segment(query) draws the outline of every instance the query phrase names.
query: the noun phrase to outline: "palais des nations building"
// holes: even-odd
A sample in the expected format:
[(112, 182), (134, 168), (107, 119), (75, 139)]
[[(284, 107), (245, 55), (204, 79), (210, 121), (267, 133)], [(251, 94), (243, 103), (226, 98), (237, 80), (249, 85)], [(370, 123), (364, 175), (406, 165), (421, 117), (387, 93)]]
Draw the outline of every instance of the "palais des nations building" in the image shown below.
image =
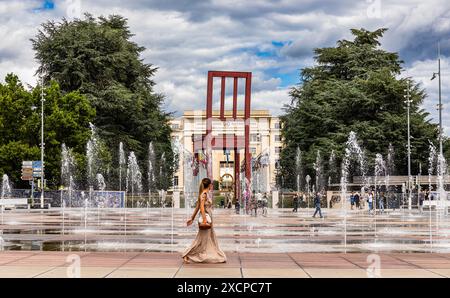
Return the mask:
[[(261, 192), (270, 192), (275, 188), (276, 166), (282, 145), (281, 139), (280, 122), (279, 118), (272, 116), (268, 110), (252, 110), (250, 116), (250, 152), (255, 159), (264, 155), (267, 165), (262, 169), (265, 179), (260, 181), (259, 186)], [(171, 119), (170, 123), (172, 130), (171, 138), (177, 142), (186, 150), (192, 153), (194, 144), (193, 141), (195, 135), (201, 135), (206, 133), (206, 114), (204, 110), (186, 110), (180, 118)], [(212, 153), (212, 171), (214, 179), (218, 181), (220, 190), (227, 191), (231, 191), (234, 180), (234, 152), (224, 152), (224, 150), (214, 150)], [(232, 111), (225, 111), (226, 122), (219, 119), (219, 111), (213, 110), (213, 126), (212, 135), (233, 134), (240, 136), (244, 136), (244, 121), (232, 120)], [(180, 154), (179, 166), (177, 171), (174, 175), (174, 182), (175, 190), (181, 191), (184, 189), (185, 173), (189, 173), (184, 168), (185, 164), (183, 160), (182, 154)], [(244, 111), (239, 109), (237, 117), (242, 117)], [(240, 158), (241, 165), (243, 162), (243, 149)]]

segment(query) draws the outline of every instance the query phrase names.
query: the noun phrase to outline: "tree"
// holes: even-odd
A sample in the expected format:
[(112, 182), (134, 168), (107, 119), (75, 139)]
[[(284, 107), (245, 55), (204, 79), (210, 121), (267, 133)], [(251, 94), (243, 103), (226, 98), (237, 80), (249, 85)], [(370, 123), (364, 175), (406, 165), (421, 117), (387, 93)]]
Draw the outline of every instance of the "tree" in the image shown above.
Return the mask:
[[(40, 109), (41, 87), (37, 86), (30, 91), (26, 90), (16, 75), (8, 74), (5, 79), (5, 84), (0, 84), (0, 174), (8, 174), (17, 187), (27, 185), (20, 180), (22, 160), (40, 160)], [(45, 173), (48, 187), (56, 187), (60, 182), (61, 150), (62, 142), (71, 148), (79, 161), (83, 164), (86, 143), (90, 136), (89, 122), (93, 120), (95, 113), (88, 100), (77, 91), (63, 94), (55, 81), (51, 81), (44, 89), (45, 102), (44, 107), (45, 118), (44, 125), (45, 161)], [(81, 171), (78, 175), (82, 175)]]
[(428, 152), (428, 140), (435, 142), (438, 134), (437, 126), (429, 122), (429, 115), (419, 107), (427, 95), (412, 79), (398, 77), (401, 73), (401, 61), (397, 53), (388, 52), (382, 49), (379, 40), (387, 29), (382, 28), (372, 32), (364, 29), (352, 29), (353, 40), (340, 40), (335, 47), (321, 48), (315, 49), (316, 66), (301, 70), (301, 83), (290, 91), (291, 103), (285, 107), (285, 114), (281, 117), (282, 125), (282, 134), (286, 145), (281, 152), (280, 161), (285, 182), (288, 187), (294, 187), (293, 162), (297, 146), (303, 151), (306, 167), (306, 173), (314, 177), (314, 173), (311, 167), (318, 149), (327, 157), (334, 150), (338, 158), (342, 159), (345, 143), (350, 131), (356, 132), (368, 158), (368, 168), (372, 169), (376, 152), (386, 156), (390, 142), (394, 146), (396, 167), (400, 171), (396, 174), (405, 174), (407, 170), (407, 142), (406, 107), (404, 95), (409, 81), (412, 101), (411, 107), (412, 167), (413, 173), (418, 171), (419, 163), (426, 164)]
[[(152, 79), (157, 69), (149, 64), (145, 64), (139, 55), (146, 49), (129, 40), (133, 35), (129, 30), (126, 19), (117, 15), (95, 18), (87, 13), (84, 19), (69, 21), (64, 19), (58, 23), (51, 21), (44, 23), (36, 38), (32, 40), (33, 47), (36, 52), (36, 58), (40, 64), (38, 72), (47, 81), (53, 79), (57, 81), (64, 92), (71, 92), (77, 90), (87, 97), (96, 111), (94, 123), (99, 130), (99, 134), (110, 149), (117, 153), (119, 146), (119, 142), (123, 142), (128, 151), (134, 151), (141, 163), (141, 169), (147, 169), (146, 157), (149, 142), (153, 142), (157, 156), (161, 157), (164, 151), (166, 160), (165, 177), (171, 177), (173, 170), (173, 155), (170, 144), (170, 137), (169, 114), (162, 111), (161, 107), (164, 97), (154, 92), (153, 88), (155, 84)], [(114, 154), (114, 164), (118, 164), (118, 154)], [(117, 167), (113, 167), (117, 173), (113, 176), (118, 176)]]

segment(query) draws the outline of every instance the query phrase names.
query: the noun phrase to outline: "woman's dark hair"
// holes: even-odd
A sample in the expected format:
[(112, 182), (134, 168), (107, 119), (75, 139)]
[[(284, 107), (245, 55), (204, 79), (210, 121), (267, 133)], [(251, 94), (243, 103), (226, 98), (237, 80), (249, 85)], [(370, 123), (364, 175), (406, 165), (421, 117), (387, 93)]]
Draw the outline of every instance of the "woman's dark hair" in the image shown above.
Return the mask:
[(199, 186), (199, 197), (205, 189), (208, 189), (212, 182), (211, 181), (209, 178), (203, 178)]
[(203, 189), (205, 189), (209, 187), (212, 182), (211, 181), (209, 178), (203, 178), (201, 182), (203, 187)]

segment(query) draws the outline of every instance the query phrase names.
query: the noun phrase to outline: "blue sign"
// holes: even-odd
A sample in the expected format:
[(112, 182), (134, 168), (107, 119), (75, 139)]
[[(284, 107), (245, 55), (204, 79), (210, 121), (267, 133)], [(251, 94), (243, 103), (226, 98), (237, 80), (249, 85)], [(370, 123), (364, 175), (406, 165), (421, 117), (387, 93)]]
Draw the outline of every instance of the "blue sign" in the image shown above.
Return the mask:
[(32, 164), (33, 169), (41, 169), (42, 167), (42, 161), (33, 161)]

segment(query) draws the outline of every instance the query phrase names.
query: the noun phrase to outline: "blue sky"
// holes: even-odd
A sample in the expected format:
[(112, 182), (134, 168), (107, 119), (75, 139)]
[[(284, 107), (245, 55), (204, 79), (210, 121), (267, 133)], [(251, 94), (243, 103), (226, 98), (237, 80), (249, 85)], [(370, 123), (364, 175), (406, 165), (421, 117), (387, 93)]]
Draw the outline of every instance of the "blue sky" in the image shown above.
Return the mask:
[(291, 87), (299, 83), (299, 69), (313, 65), (313, 49), (318, 47), (333, 46), (338, 39), (351, 38), (350, 28), (365, 28), (369, 30), (385, 27), (390, 28), (382, 40), (382, 46), (387, 50), (399, 52), (405, 62), (403, 76), (411, 76), (425, 88), (428, 96), (423, 106), (437, 122), (437, 82), (429, 79), (436, 70), (436, 44), (439, 39), (442, 45), (442, 60), (444, 112), (444, 122), (446, 133), (450, 132), (449, 93), (450, 75), (448, 57), (450, 53), (450, 2), (442, 0), (411, 1), (393, 0), (259, 0), (255, 1), (237, 0), (168, 0), (164, 1), (148, 0), (123, 1), (119, 0), (22, 0), (0, 0), (0, 39), (0, 80), (9, 72), (16, 72), (25, 83), (34, 85), (36, 81), (34, 74), (37, 66), (29, 39), (36, 34), (40, 24), (48, 20), (72, 19), (88, 12), (97, 15), (119, 14), (128, 18), (134, 41), (148, 48), (143, 54), (143, 59), (159, 68), (155, 78), (157, 91), (166, 95), (164, 106), (166, 110), (180, 114), (183, 110), (205, 108), (206, 74), (209, 69), (253, 71), (253, 108), (268, 109), (275, 115), (282, 113), (282, 107), (290, 102), (288, 93)]
[(42, 2), (38, 4), (41, 4), (35, 8), (34, 7), (34, 12), (36, 12), (36, 13), (48, 10), (53, 10), (55, 8), (55, 4), (54, 1), (47, 0)]

